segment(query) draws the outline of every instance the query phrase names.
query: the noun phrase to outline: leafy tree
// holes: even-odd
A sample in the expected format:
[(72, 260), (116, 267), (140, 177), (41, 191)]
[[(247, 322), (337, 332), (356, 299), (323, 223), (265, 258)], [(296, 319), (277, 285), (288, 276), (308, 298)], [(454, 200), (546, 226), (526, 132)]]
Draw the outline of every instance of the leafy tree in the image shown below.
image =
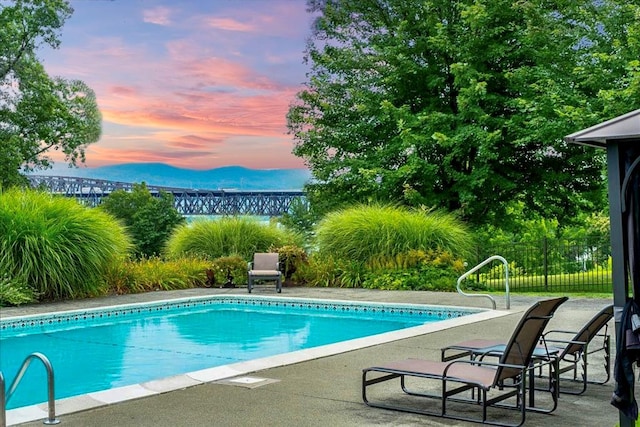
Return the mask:
[(173, 195), (161, 190), (158, 197), (154, 197), (148, 189), (145, 183), (134, 184), (132, 191), (117, 190), (112, 193), (101, 203), (100, 208), (106, 211), (124, 222), (132, 236), (135, 246), (134, 254), (139, 257), (149, 257), (159, 255), (173, 230), (184, 222), (184, 218), (175, 210)]
[(77, 161), (84, 162), (84, 150), (86, 145), (98, 141), (101, 131), (101, 118), (94, 92), (81, 81), (48, 76), (34, 54), (42, 44), (55, 48), (59, 45), (58, 31), (73, 11), (66, 0), (19, 0), (11, 3), (0, 2), (0, 164), (0, 185), (8, 186), (23, 182), (19, 172), (51, 167), (51, 159), (46, 155), (53, 150), (63, 152), (67, 163), (74, 166)]
[(499, 0), (308, 0), (308, 10), (317, 15), (305, 57), (312, 64), (306, 86), (288, 112), (288, 125), (297, 142), (293, 153), (306, 160), (316, 180), (305, 188), (316, 209), (325, 211), (347, 203), (383, 200), (414, 206), (445, 208), (476, 224), (508, 224), (513, 203), (524, 205), (524, 214), (569, 221), (580, 211), (596, 211), (604, 204), (603, 153), (564, 143), (563, 136), (640, 106), (638, 63), (639, 6), (616, 0), (547, 2), (540, 0), (518, 2)]
[(57, 48), (60, 44), (58, 32), (65, 22), (71, 15), (73, 11), (67, 0), (20, 0), (10, 1), (2, 0), (0, 4), (0, 59), (0, 80), (6, 78), (24, 58), (32, 55), (43, 43), (53, 48)]
[(321, 217), (314, 211), (310, 205), (301, 199), (297, 198), (292, 201), (290, 206), (290, 210), (282, 215), (279, 220), (281, 224), (288, 228), (304, 235), (307, 241), (311, 241), (313, 234), (313, 228)]

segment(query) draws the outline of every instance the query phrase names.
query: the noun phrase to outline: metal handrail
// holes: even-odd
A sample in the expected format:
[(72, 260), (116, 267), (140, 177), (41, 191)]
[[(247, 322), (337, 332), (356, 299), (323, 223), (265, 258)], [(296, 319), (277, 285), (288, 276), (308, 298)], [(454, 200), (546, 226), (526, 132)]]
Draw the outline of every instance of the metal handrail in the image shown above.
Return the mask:
[(0, 372), (0, 427), (6, 427), (5, 394), (5, 384), (4, 377), (1, 371)]
[(498, 260), (502, 262), (505, 268), (505, 277), (506, 299), (506, 309), (510, 309), (509, 281), (508, 267), (508, 263), (504, 257), (497, 255), (495, 255), (488, 258), (468, 271), (458, 278), (457, 285), (457, 290), (460, 294), (471, 297), (485, 297), (490, 299), (492, 303), (494, 309), (496, 309), (496, 304), (495, 300), (491, 295), (485, 294), (469, 294), (462, 291), (460, 287), (461, 282), (471, 274), (494, 260)]
[[(16, 389), (19, 383), (23, 377), (31, 362), (35, 358), (39, 359), (45, 366), (47, 373), (48, 399), (48, 418), (43, 421), (43, 424), (50, 425), (59, 424), (60, 420), (56, 419), (55, 412), (54, 372), (51, 364), (47, 357), (43, 354), (38, 352), (34, 352), (26, 357), (18, 373), (11, 384), (7, 393), (6, 394), (6, 401), (4, 398), (4, 381), (0, 373), (0, 377), (2, 380), (2, 394), (0, 394), (2, 407), (0, 409), (0, 420), (6, 419), (5, 410), (6, 412), (6, 406)], [(6, 420), (5, 423), (0, 425), (6, 425)]]

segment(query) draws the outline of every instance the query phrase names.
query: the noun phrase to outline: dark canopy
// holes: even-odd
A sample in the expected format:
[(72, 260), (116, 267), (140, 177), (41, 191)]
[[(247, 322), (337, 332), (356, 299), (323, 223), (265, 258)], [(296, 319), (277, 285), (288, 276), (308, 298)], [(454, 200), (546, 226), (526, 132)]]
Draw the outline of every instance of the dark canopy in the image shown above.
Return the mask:
[(631, 360), (619, 360), (624, 350), (624, 339), (623, 334), (625, 326), (621, 321), (623, 311), (629, 297), (630, 288), (636, 303), (640, 302), (640, 165), (640, 109), (626, 114), (564, 137), (566, 142), (607, 149), (608, 182), (612, 255), (612, 269), (613, 289), (616, 320), (617, 346), (616, 371), (620, 370), (616, 378), (617, 384), (614, 398), (620, 398), (614, 405), (621, 409), (620, 426), (625, 427), (634, 425), (633, 419), (637, 417), (637, 406), (633, 396), (634, 376)]

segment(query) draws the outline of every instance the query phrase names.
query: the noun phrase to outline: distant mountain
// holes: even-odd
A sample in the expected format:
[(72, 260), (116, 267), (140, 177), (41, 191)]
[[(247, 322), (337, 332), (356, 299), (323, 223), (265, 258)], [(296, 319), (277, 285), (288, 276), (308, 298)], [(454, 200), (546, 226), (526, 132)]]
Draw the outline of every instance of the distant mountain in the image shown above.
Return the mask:
[(134, 183), (144, 182), (150, 185), (208, 190), (221, 189), (254, 190), (300, 190), (311, 177), (310, 171), (303, 169), (251, 169), (238, 166), (229, 166), (206, 170), (183, 169), (160, 163), (129, 163), (92, 168), (56, 168), (44, 171), (35, 172), (34, 175), (67, 176), (89, 178)]

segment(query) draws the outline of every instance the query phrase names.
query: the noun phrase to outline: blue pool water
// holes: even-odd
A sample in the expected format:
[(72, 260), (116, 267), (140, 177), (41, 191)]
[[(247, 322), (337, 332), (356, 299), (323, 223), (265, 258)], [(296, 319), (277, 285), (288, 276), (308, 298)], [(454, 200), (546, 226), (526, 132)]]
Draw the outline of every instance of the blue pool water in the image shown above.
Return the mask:
[[(44, 353), (51, 362), (55, 373), (56, 399), (134, 384), (194, 371), (359, 338), (473, 313), (479, 311), (426, 306), (375, 304), (260, 297), (219, 296), (106, 308), (0, 320), (0, 368), (8, 384), (12, 381), (25, 358), (33, 352)], [(8, 404), (9, 409), (46, 401), (46, 372), (40, 361), (34, 360)]]

